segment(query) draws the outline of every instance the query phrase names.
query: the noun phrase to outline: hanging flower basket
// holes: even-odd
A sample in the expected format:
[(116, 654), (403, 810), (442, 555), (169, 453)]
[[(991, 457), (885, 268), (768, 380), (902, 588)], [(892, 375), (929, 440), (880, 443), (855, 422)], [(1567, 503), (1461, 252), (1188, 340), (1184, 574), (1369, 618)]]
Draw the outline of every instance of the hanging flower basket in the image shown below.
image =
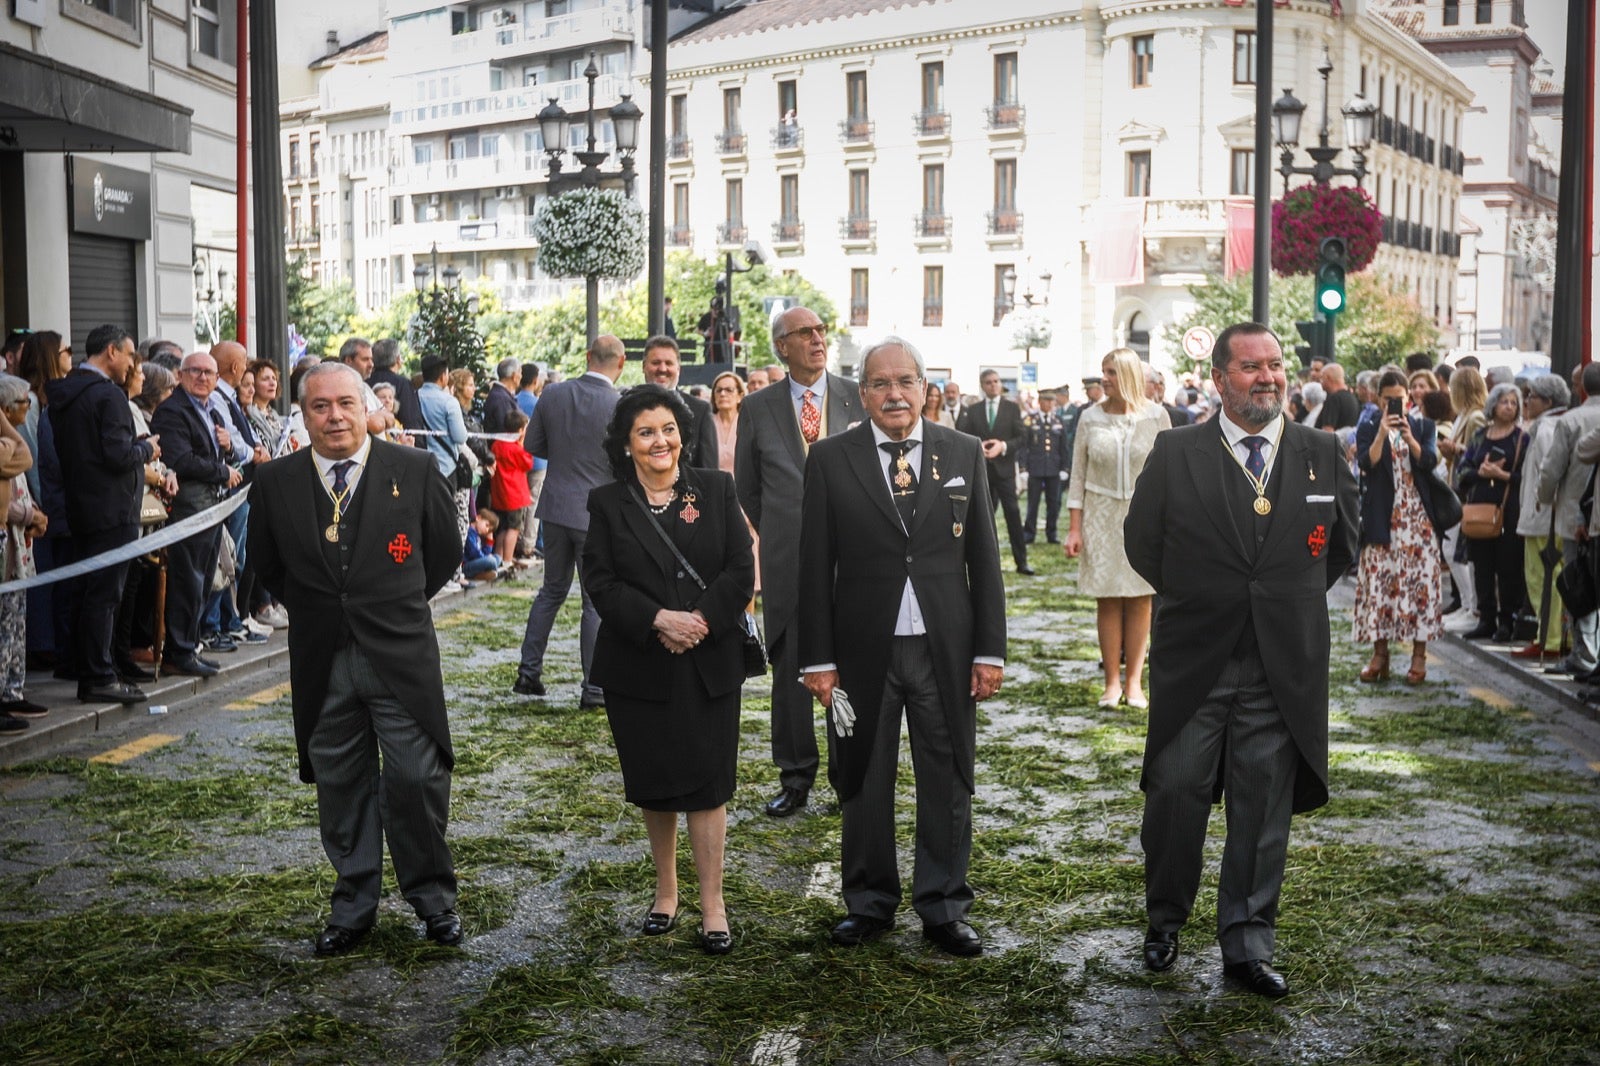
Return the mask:
[(1347, 268), (1351, 273), (1365, 269), (1373, 259), (1382, 234), (1382, 215), (1363, 189), (1351, 186), (1337, 187), (1308, 183), (1292, 190), (1272, 205), (1272, 264), (1275, 274), (1289, 276), (1313, 273), (1319, 261), (1320, 240), (1331, 235), (1345, 237), (1347, 244)]
[(617, 190), (582, 188), (543, 200), (536, 208), (532, 234), (539, 243), (538, 263), (543, 272), (552, 277), (601, 277), (627, 279), (638, 275), (645, 265), (647, 232), (643, 208)]
[(1011, 335), (1011, 350), (1021, 350), (1050, 347), (1053, 335), (1053, 327), (1051, 321), (1042, 311), (1026, 307), (1018, 309), (1007, 315), (1002, 323)]

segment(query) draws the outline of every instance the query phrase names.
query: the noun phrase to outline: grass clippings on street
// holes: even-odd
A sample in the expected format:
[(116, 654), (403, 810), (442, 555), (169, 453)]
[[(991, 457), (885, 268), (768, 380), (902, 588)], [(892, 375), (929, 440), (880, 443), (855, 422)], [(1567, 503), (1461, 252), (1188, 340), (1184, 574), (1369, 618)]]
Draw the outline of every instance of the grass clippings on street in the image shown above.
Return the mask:
[[(851, 1063), (1549, 1063), (1600, 1063), (1600, 1014), (1592, 1007), (1600, 957), (1600, 801), (1596, 774), (1545, 728), (1554, 711), (1491, 707), (1434, 672), (1424, 687), (1357, 685), (1361, 653), (1335, 618), (1331, 803), (1295, 822), (1280, 917), (1277, 961), (1296, 991), (1282, 1003), (1257, 999), (1224, 982), (1213, 936), (1222, 815), (1213, 816), (1206, 877), (1175, 969), (1159, 976), (1142, 969), (1143, 893), (1138, 778), (1146, 719), (1136, 708), (1100, 708), (1093, 603), (1075, 595), (1071, 565), (1041, 543), (1032, 580), (1007, 573), (1012, 640), (1005, 691), (980, 709), (972, 878), (985, 956), (957, 961), (929, 948), (908, 905), (885, 940), (853, 951), (832, 946), (827, 931), (838, 918), (838, 802), (821, 786), (802, 815), (779, 821), (759, 813), (778, 780), (767, 754), (768, 680), (746, 688), (739, 791), (729, 811), (727, 896), (737, 949), (720, 960), (697, 951), (694, 873), (685, 840), (680, 852), (681, 920), (673, 934), (645, 939), (634, 932), (651, 899), (652, 876), (639, 814), (625, 803), (605, 716), (577, 710), (576, 594), (559, 617), (540, 701), (509, 693), (533, 579), (455, 600), (439, 617), (457, 756), (451, 829), (468, 940), (457, 952), (431, 945), (390, 883), (374, 934), (346, 958), (319, 961), (309, 954), (333, 880), (317, 841), (314, 790), (297, 782), (285, 697), (217, 716), (193, 714), (186, 738), (118, 767), (87, 763), (93, 742), (0, 774), (0, 888), (9, 905), (0, 951), (0, 1043), (7, 1063)], [(913, 789), (905, 753), (897, 814), (907, 888)]]

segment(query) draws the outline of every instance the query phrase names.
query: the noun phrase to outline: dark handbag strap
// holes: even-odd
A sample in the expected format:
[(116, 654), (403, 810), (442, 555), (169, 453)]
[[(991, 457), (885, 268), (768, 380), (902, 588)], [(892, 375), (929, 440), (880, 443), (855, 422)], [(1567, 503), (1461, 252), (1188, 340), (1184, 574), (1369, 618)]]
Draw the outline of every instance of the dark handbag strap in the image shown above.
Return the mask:
[(677, 561), (698, 585), (702, 591), (706, 591), (707, 587), (704, 581), (684, 556), (670, 536), (655, 519), (637, 485), (630, 483), (628, 489), (641, 508), (651, 526), (672, 552)]
[(1523, 441), (1526, 435), (1514, 430), (1519, 434), (1516, 440), (1511, 466), (1508, 472), (1510, 475), (1507, 480), (1502, 496), (1500, 507), (1503, 512), (1508, 502), (1512, 481), (1515, 477), (1515, 472), (1519, 462)]

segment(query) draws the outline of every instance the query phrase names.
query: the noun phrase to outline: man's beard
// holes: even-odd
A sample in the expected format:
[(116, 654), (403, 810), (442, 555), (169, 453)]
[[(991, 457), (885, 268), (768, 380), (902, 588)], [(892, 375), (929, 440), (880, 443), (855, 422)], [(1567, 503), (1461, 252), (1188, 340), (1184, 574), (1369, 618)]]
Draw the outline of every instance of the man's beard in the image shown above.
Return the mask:
[(1238, 422), (1254, 425), (1261, 425), (1271, 421), (1282, 413), (1283, 403), (1282, 390), (1276, 390), (1269, 399), (1263, 393), (1259, 398), (1249, 390), (1236, 390), (1229, 385), (1224, 388), (1224, 400), (1228, 411)]

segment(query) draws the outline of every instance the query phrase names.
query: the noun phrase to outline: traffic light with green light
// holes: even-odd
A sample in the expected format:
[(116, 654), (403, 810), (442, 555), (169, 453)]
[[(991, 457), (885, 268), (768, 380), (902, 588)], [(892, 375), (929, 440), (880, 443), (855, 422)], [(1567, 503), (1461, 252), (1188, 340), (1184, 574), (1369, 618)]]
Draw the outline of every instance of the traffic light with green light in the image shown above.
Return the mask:
[(1325, 316), (1330, 318), (1344, 310), (1346, 305), (1345, 278), (1347, 263), (1346, 241), (1340, 237), (1326, 237), (1321, 240), (1319, 247), (1319, 260), (1315, 277), (1315, 307)]

